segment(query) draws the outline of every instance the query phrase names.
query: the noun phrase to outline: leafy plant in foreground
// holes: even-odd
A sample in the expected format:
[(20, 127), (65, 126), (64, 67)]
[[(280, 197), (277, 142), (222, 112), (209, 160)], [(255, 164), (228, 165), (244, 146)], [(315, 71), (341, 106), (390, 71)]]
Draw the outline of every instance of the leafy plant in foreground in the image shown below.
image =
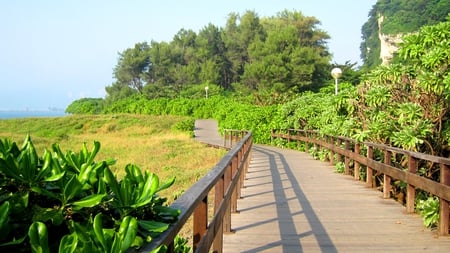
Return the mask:
[(416, 208), (419, 212), (423, 219), (425, 227), (436, 227), (439, 221), (439, 199), (436, 197), (430, 197), (425, 200), (422, 199), (417, 202)]
[(64, 154), (56, 143), (52, 147), (52, 151), (45, 150), (43, 156), (38, 156), (30, 137), (28, 135), (21, 147), (7, 139), (0, 141), (0, 235), (0, 251), (37, 252), (124, 252), (131, 248), (138, 248), (168, 228), (169, 224), (177, 218), (180, 212), (165, 205), (166, 199), (158, 197), (157, 193), (171, 186), (174, 182), (174, 177), (162, 185), (156, 175), (148, 172), (143, 173), (136, 165), (125, 166), (126, 174), (122, 180), (117, 180), (109, 168), (114, 162), (113, 160), (94, 162), (95, 157), (100, 149), (100, 142), (95, 142), (90, 152), (85, 144), (79, 153), (69, 151)]

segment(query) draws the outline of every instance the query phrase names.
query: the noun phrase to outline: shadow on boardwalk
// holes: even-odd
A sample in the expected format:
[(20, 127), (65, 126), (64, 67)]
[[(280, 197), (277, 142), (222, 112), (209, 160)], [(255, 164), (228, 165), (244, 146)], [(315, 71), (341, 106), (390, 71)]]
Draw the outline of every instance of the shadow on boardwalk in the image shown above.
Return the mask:
[[(232, 228), (236, 233), (224, 235), (224, 252), (390, 252), (450, 252), (450, 237), (437, 237), (435, 232), (424, 228), (421, 219), (417, 214), (404, 214), (404, 207), (391, 199), (383, 199), (381, 193), (373, 189), (366, 188), (362, 182), (355, 181), (350, 177), (334, 173), (334, 168), (327, 163), (315, 160), (308, 154), (292, 150), (254, 144), (252, 159), (242, 193), (242, 198), (238, 202), (238, 213), (232, 215)], [(209, 142), (206, 135), (202, 141)], [(218, 134), (217, 129), (212, 131)]]

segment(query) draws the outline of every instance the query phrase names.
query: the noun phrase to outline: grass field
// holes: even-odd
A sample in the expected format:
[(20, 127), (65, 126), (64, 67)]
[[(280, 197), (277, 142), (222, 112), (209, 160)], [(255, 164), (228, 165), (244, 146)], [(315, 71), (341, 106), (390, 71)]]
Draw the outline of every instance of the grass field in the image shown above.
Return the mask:
[(171, 201), (192, 185), (219, 161), (227, 151), (209, 147), (193, 140), (190, 132), (174, 130), (174, 126), (181, 122), (186, 121), (187, 117), (167, 116), (158, 116), (120, 114), (116, 115), (109, 115), (83, 116), (75, 115), (53, 118), (33, 118), (0, 120), (0, 139), (8, 138), (16, 142), (20, 145), (29, 133), (40, 157), (45, 149), (51, 149), (52, 143), (57, 143), (64, 152), (71, 150), (79, 153), (84, 143), (91, 149), (94, 140), (101, 142), (101, 148), (96, 161), (112, 158), (118, 161), (112, 168), (119, 178), (123, 175), (125, 166), (130, 163), (137, 165), (143, 170), (147, 170), (155, 173), (164, 181), (176, 175), (175, 185), (160, 194), (167, 197)]

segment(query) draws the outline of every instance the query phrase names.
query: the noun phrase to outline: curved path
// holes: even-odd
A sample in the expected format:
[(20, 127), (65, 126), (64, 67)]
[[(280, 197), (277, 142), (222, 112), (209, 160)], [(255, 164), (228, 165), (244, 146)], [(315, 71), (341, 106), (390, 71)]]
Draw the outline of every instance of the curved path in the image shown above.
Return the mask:
[[(315, 160), (308, 153), (262, 145), (254, 145), (252, 151), (252, 159), (242, 191), (242, 198), (238, 202), (238, 213), (232, 215), (232, 228), (236, 233), (224, 235), (224, 252), (357, 252), (450, 252), (450, 237), (439, 237), (436, 232), (423, 227), (421, 218), (416, 214), (406, 214), (403, 206), (391, 199), (383, 199), (381, 192), (365, 187), (363, 182), (354, 181), (352, 177), (334, 173), (334, 167), (327, 163)], [(213, 121), (197, 121), (198, 130), (204, 130), (203, 134), (198, 133), (204, 143), (209, 141), (205, 134), (207, 127), (214, 127), (206, 131), (212, 134), (211, 141), (216, 142), (219, 135)]]

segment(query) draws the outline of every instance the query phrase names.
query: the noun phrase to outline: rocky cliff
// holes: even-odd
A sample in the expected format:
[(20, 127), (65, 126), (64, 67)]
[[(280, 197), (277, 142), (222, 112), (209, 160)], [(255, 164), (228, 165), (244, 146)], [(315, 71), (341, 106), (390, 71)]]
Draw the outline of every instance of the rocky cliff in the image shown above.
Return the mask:
[(384, 18), (382, 15), (379, 15), (378, 20), (378, 37), (380, 41), (380, 58), (382, 61), (381, 65), (387, 65), (392, 60), (394, 53), (398, 50), (398, 46), (402, 41), (402, 34), (392, 35), (383, 34), (381, 29)]

